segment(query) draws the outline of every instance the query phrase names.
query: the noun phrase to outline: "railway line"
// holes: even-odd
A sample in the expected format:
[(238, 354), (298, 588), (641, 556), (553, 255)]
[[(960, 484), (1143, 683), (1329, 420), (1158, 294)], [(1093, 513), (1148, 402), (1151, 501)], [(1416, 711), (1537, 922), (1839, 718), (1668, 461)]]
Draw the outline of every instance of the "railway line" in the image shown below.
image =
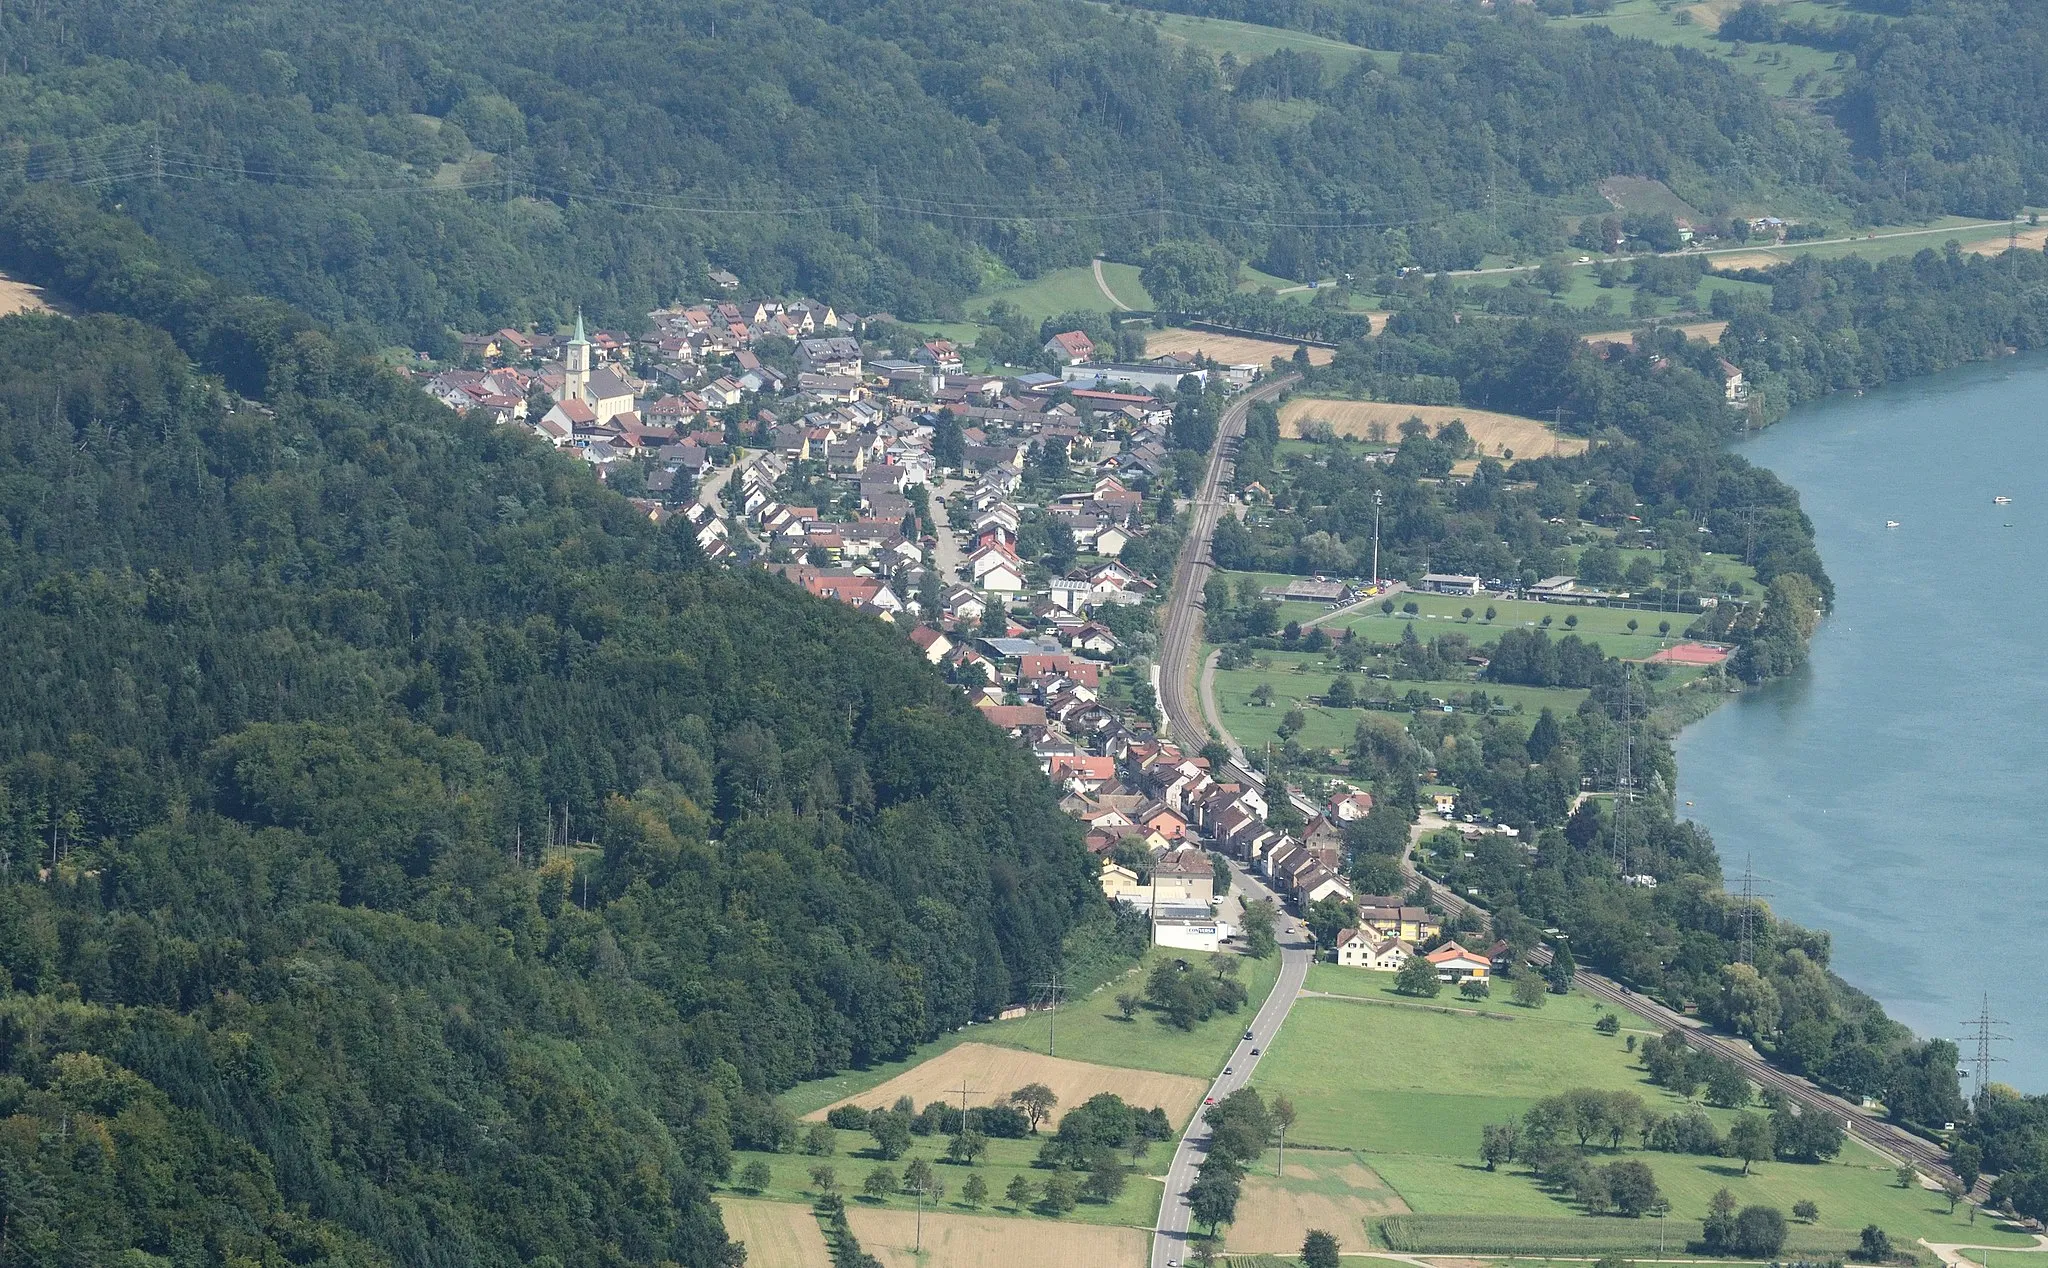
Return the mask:
[[(1299, 375), (1279, 375), (1239, 397), (1225, 410), (1176, 567), (1161, 644), (1159, 697), (1168, 735), (1189, 752), (1201, 748), (1211, 738), (1194, 685), (1201, 617), (1200, 597), (1211, 565), (1209, 541), (1225, 507), (1221, 491), (1251, 403), (1276, 397), (1298, 382)], [(1733, 1040), (1704, 1031), (1684, 1016), (1599, 974), (1580, 969), (1574, 979), (1596, 998), (1636, 1012), (1681, 1037), (1689, 1046), (1734, 1061), (1753, 1082), (1794, 1099), (1805, 1112), (1830, 1113), (1839, 1118), (1848, 1134), (1888, 1158), (1910, 1165), (1942, 1186), (1957, 1182), (1944, 1148), (1885, 1121), (1797, 1076), (1776, 1069)], [(1433, 888), (1438, 902), (1450, 913), (1474, 912), (1485, 922), (1487, 910), (1438, 885)], [(1265, 777), (1234, 756), (1218, 777), (1236, 779), (1264, 789)], [(1307, 818), (1320, 808), (1289, 791), (1289, 802)], [(1540, 967), (1550, 963), (1551, 948), (1539, 946), (1530, 959)], [(1411, 883), (1426, 880), (1405, 856), (1401, 867)], [(1991, 1177), (1980, 1178), (1973, 1197), (1985, 1196)]]

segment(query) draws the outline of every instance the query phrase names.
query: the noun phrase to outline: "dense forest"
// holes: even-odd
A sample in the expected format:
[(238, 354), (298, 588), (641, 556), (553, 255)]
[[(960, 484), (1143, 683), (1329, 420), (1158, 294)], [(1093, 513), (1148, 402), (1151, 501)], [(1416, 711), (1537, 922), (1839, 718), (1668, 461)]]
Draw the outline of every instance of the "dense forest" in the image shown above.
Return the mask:
[(459, 4), (83, 0), (0, 9), (0, 179), (85, 182), (211, 270), (336, 325), (358, 323), (427, 348), (443, 346), (447, 330), (560, 317), (579, 304), (601, 320), (630, 320), (659, 302), (700, 293), (707, 263), (731, 268), (760, 293), (812, 292), (840, 305), (920, 317), (946, 315), (987, 278), (1085, 262), (1098, 249), (1136, 258), (1163, 238), (1202, 238), (1287, 275), (1471, 265), (1488, 249), (1561, 249), (1565, 212), (1605, 210), (1591, 185), (1617, 172), (1672, 179), (1708, 205), (1765, 201), (1794, 186), (1856, 194), (1846, 146), (1826, 121), (1785, 116), (1713, 59), (1604, 33), (1556, 34), (1523, 10), (1356, 0), (1357, 37), (1396, 56), (1339, 66), (1296, 52), (1226, 62), (1164, 34), (1143, 13), (1046, 0), (1000, 5), (808, 1), (512, 8)]
[[(50, 1263), (108, 1263), (132, 1246), (175, 1263), (479, 1264), (736, 1263), (705, 1193), (735, 1146), (777, 1146), (796, 1130), (769, 1096), (799, 1079), (885, 1058), (1014, 1000), (1100, 911), (1079, 837), (1033, 765), (886, 627), (764, 575), (704, 568), (688, 534), (665, 531), (523, 431), (460, 419), (304, 321), (278, 339), (275, 306), (241, 301), (107, 217), (45, 201), (66, 232), (32, 261), (61, 289), (169, 314), (181, 339), (123, 316), (0, 320), (0, 634), (10, 649), (0, 702), (0, 1146), (10, 1242)], [(192, 356), (268, 384), (260, 404), (194, 372)]]

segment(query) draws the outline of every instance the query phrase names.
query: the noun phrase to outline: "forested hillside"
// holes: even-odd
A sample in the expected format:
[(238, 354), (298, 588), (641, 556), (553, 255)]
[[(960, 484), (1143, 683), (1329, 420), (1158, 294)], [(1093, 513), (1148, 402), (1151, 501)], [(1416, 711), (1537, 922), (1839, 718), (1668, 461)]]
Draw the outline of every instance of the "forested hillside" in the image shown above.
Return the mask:
[(1134, 256), (1162, 237), (1206, 238), (1288, 274), (1473, 265), (1487, 249), (1561, 249), (1564, 210), (1605, 211), (1592, 183), (1619, 172), (1672, 179), (1708, 206), (1797, 187), (1854, 193), (1845, 146), (1824, 121), (1786, 117), (1712, 59), (1606, 35), (1552, 33), (1534, 15), (1393, 0), (1353, 0), (1350, 35), (1394, 55), (1341, 66), (1289, 51), (1227, 63), (1161, 35), (1145, 14), (1059, 0), (990, 5), (820, 0), (521, 7), (457, 3), (83, 0), (0, 9), (0, 178), (91, 182), (151, 230), (222, 274), (336, 324), (359, 322), (430, 348), (458, 329), (564, 316), (578, 303), (602, 319), (631, 319), (658, 302), (701, 292), (706, 262), (732, 268), (759, 293), (811, 292), (838, 304), (925, 318), (949, 313), (991, 274), (1083, 263), (1098, 249)]
[[(884, 1058), (1015, 999), (1098, 907), (1079, 840), (1035, 768), (887, 628), (766, 576), (703, 568), (687, 535), (666, 533), (522, 431), (463, 422), (326, 335), (309, 329), (265, 345), (228, 314), (184, 336), (202, 362), (248, 357), (270, 386), (263, 406), (222, 394), (164, 332), (115, 316), (0, 320), (0, 711), (0, 1117), (0, 1172), (12, 1241), (66, 1263), (111, 1262), (131, 1246), (184, 1263), (732, 1263), (705, 1189), (736, 1145), (771, 1145), (795, 1130), (768, 1096), (800, 1078)], [(63, 259), (109, 295), (209, 293), (152, 245), (74, 208)]]

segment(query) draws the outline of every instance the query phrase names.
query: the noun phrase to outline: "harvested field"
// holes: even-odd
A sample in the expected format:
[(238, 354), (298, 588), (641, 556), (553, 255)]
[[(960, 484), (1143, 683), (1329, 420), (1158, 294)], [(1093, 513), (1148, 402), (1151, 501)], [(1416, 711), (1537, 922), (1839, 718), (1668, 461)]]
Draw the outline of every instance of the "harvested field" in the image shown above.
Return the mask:
[[(835, 1103), (885, 1107), (905, 1095), (920, 1107), (933, 1100), (957, 1101), (963, 1078), (970, 1089), (970, 1104), (987, 1105), (1030, 1083), (1043, 1083), (1059, 1097), (1055, 1118), (1099, 1092), (1111, 1092), (1140, 1107), (1162, 1107), (1173, 1124), (1185, 1123), (1201, 1100), (1206, 1086), (1201, 1080), (1185, 1076), (1100, 1065), (978, 1043), (963, 1043), (863, 1093)], [(824, 1118), (831, 1105), (805, 1116), (813, 1120)]]
[[(1972, 243), (1963, 247), (1964, 252), (1981, 255), (1997, 255), (2007, 250), (2010, 244), (2007, 236), (2002, 235)], [(2020, 249), (2040, 251), (2048, 244), (2048, 226), (2021, 230), (2017, 238), (2017, 245)]]
[[(1421, 417), (1433, 434), (1455, 419), (1461, 421), (1483, 456), (1501, 456), (1509, 450), (1517, 457), (1568, 456), (1583, 452), (1588, 445), (1584, 439), (1558, 435), (1540, 420), (1460, 406), (1426, 406), (1295, 397), (1280, 409), (1282, 436), (1299, 437), (1302, 424), (1309, 419), (1328, 423), (1338, 434), (1365, 437), (1374, 423), (1384, 424), (1386, 437), (1397, 442), (1399, 425), (1411, 417)], [(1460, 464), (1461, 469), (1477, 463)]]
[(1692, 642), (1684, 642), (1662, 649), (1645, 659), (1649, 661), (1693, 665), (1717, 665), (1728, 659), (1731, 654), (1730, 650), (1724, 647)]
[(830, 1268), (830, 1253), (815, 1215), (807, 1206), (789, 1203), (746, 1200), (722, 1197), (717, 1200), (729, 1238), (745, 1243), (749, 1268)]
[[(1728, 325), (1724, 320), (1664, 325), (1663, 329), (1675, 329), (1683, 331), (1688, 338), (1710, 343), (1717, 342)], [(1631, 330), (1616, 330), (1583, 335), (1582, 341), (1588, 343), (1620, 343), (1632, 345), (1635, 331)]]
[(11, 279), (0, 273), (0, 317), (20, 313), (53, 312), (60, 311), (51, 304), (42, 289), (33, 285)]
[[(1170, 328), (1146, 334), (1146, 355), (1151, 358), (1172, 353), (1186, 355), (1199, 352), (1213, 360), (1225, 364), (1256, 364), (1265, 368), (1274, 357), (1290, 358), (1298, 344), (1283, 341), (1222, 334), (1178, 328)], [(1309, 347), (1309, 358), (1312, 365), (1327, 365), (1335, 357), (1331, 349)]]
[(848, 1204), (848, 1222), (865, 1252), (878, 1258), (886, 1268), (1138, 1268), (1145, 1263), (1151, 1243), (1151, 1233), (1133, 1228), (1083, 1225), (1063, 1222), (924, 1212), (922, 1233), (923, 1255), (914, 1254), (917, 1214), (911, 1211), (869, 1209), (856, 1202)]
[(1374, 1172), (1353, 1160), (1342, 1165), (1318, 1170), (1290, 1162), (1284, 1179), (1262, 1176), (1247, 1177), (1236, 1220), (1229, 1226), (1225, 1249), (1233, 1253), (1297, 1253), (1309, 1229), (1318, 1228), (1335, 1233), (1344, 1247), (1358, 1250), (1367, 1244), (1366, 1222), (1379, 1217), (1406, 1213), (1409, 1208)]
[(1779, 255), (1771, 251), (1758, 250), (1723, 255), (1717, 254), (1709, 256), (1710, 268), (1719, 271), (1732, 271), (1756, 268), (1769, 268), (1786, 262), (1789, 257)]

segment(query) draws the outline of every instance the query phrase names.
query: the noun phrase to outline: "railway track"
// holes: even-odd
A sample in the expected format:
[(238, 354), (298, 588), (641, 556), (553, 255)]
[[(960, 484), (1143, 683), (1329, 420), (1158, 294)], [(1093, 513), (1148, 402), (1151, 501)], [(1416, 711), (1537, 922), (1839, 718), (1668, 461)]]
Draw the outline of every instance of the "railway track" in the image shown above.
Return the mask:
[[(1210, 738), (1194, 685), (1201, 617), (1200, 598), (1210, 565), (1209, 542), (1225, 506), (1220, 492), (1251, 403), (1282, 394), (1299, 380), (1297, 375), (1279, 375), (1240, 397), (1225, 411), (1176, 568), (1161, 647), (1160, 703), (1168, 735), (1188, 751), (1199, 750)], [(1736, 1042), (1700, 1029), (1678, 1013), (1599, 974), (1581, 969), (1574, 978), (1591, 995), (1640, 1014), (1681, 1037), (1689, 1046), (1734, 1061), (1753, 1082), (1794, 1099), (1805, 1112), (1833, 1113), (1842, 1123), (1847, 1134), (1896, 1162), (1909, 1164), (1942, 1186), (1957, 1182), (1944, 1148), (1882, 1120), (1794, 1075), (1776, 1069)], [(1490, 918), (1485, 909), (1439, 885), (1431, 884), (1435, 898), (1450, 914), (1476, 913), (1483, 923)], [(1264, 776), (1234, 759), (1218, 775), (1265, 788)], [(1288, 800), (1306, 817), (1312, 817), (1319, 808), (1289, 791)], [(1400, 865), (1411, 884), (1426, 880), (1405, 856)], [(1551, 948), (1541, 945), (1529, 958), (1540, 967), (1550, 963)], [(1992, 1176), (1981, 1178), (1972, 1197), (1983, 1198)]]

